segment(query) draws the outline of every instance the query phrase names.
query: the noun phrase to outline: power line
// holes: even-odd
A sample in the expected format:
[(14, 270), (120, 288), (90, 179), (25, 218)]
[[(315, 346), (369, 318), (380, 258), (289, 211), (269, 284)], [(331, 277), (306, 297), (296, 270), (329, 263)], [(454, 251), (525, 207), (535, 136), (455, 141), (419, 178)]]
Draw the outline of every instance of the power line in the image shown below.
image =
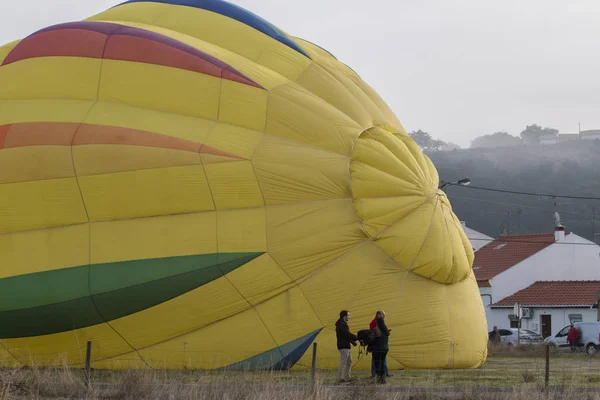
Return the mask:
[[(522, 204), (518, 203), (514, 203), (499, 201), (488, 200), (468, 197), (451, 196), (450, 199), (452, 200), (456, 199), (461, 200), (475, 201), (493, 204), (512, 206), (522, 208), (526, 208), (537, 209), (550, 212), (554, 212), (556, 210), (543, 207)], [(587, 213), (572, 211), (561, 210), (560, 213), (581, 215), (591, 217), (594, 215), (591, 213)]]
[[(548, 245), (555, 244), (565, 245), (588, 246), (600, 246), (592, 242), (588, 243), (574, 243), (549, 241), (541, 241), (513, 239), (508, 238), (504, 237), (500, 237), (495, 239), (471, 238), (467, 238), (471, 241), (482, 241), (497, 242), (510, 243), (533, 244), (550, 244)], [(521, 236), (520, 234), (516, 236)]]
[(515, 194), (520, 195), (540, 197), (557, 198), (571, 199), (586, 200), (596, 200), (600, 201), (600, 197), (575, 196), (551, 194), (528, 192), (513, 191), (509, 190), (495, 189), (469, 185), (469, 186), (460, 185), (456, 184), (449, 184), (449, 186), (458, 186), (463, 188), (494, 192), (501, 193)]

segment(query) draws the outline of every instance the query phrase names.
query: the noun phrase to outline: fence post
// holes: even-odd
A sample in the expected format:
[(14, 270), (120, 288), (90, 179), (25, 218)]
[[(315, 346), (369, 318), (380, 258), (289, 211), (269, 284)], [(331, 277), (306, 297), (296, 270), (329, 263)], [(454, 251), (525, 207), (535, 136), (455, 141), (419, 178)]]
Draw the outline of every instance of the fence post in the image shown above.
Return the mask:
[(317, 343), (313, 343), (312, 363), (311, 370), (311, 384), (314, 388), (314, 386), (316, 382), (316, 370), (317, 350)]
[(546, 344), (545, 355), (545, 387), (547, 388), (549, 384), (550, 363), (550, 344)]
[(91, 389), (91, 352), (92, 342), (88, 340), (87, 345), (86, 353), (85, 372), (85, 385), (87, 389)]

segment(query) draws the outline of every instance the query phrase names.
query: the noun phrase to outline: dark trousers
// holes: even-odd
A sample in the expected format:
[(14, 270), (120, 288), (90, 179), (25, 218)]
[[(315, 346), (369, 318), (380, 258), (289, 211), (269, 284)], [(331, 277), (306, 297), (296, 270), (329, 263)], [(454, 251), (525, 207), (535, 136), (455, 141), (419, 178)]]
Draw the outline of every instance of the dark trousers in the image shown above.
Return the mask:
[(375, 364), (377, 379), (379, 383), (385, 383), (386, 379), (385, 367), (385, 363), (388, 350), (378, 350), (373, 352), (373, 359)]
[[(372, 377), (376, 376), (376, 366), (375, 359), (372, 355), (371, 372)], [(384, 361), (384, 374), (387, 376), (389, 374), (387, 362), (387, 357)]]

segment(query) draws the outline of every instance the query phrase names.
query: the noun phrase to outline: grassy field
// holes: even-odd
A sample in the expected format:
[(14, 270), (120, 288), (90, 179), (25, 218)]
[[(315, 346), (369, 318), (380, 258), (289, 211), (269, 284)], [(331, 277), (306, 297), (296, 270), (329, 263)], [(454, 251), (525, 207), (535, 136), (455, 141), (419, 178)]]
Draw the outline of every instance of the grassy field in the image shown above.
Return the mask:
[(225, 400), (276, 399), (290, 400), (385, 399), (419, 400), (449, 398), (466, 399), (561, 399), (576, 396), (577, 400), (586, 399), (600, 400), (600, 357), (590, 357), (583, 353), (572, 353), (555, 350), (551, 351), (550, 389), (544, 390), (544, 349), (531, 347), (511, 348), (490, 348), (490, 356), (482, 369), (474, 370), (392, 371), (393, 375), (386, 385), (375, 385), (368, 372), (356, 370), (352, 384), (337, 385), (336, 371), (318, 371), (316, 385), (311, 385), (309, 372), (227, 372), (183, 371), (93, 371), (92, 376), (93, 387), (89, 390), (84, 386), (83, 371), (66, 367), (53, 369), (10, 369), (0, 370), (0, 400), (25, 399), (170, 399), (221, 399)]

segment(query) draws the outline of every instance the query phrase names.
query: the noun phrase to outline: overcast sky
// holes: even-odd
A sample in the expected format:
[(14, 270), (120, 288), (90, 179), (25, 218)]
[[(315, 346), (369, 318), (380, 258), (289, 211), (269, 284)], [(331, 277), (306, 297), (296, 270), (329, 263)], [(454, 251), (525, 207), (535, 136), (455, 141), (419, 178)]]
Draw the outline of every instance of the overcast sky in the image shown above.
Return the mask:
[[(233, 0), (237, 4), (263, 17), (291, 34), (319, 44), (355, 70), (384, 97), (408, 130), (424, 129), (435, 137), (467, 147), (474, 137), (501, 130), (517, 135), (528, 124), (534, 123), (559, 129), (563, 133), (576, 132), (579, 121), (583, 129), (600, 128), (600, 0), (420, 0)], [(0, 1), (0, 43), (10, 42), (51, 24), (83, 19), (118, 3), (110, 0), (32, 0)]]

